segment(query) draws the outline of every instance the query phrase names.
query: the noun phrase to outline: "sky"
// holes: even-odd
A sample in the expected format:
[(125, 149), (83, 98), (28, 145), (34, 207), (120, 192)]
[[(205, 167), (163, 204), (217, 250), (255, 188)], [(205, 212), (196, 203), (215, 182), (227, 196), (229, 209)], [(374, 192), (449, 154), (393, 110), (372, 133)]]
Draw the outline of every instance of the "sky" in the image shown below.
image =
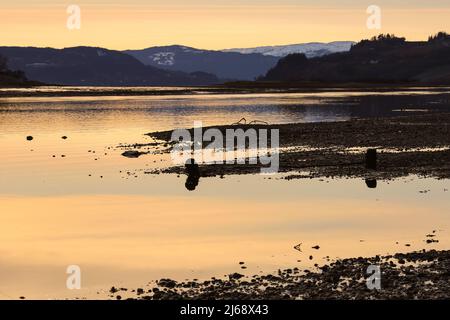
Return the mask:
[[(290, 44), (310, 42), (323, 42), (351, 40), (356, 41), (381, 33), (393, 33), (411, 40), (425, 40), (430, 35), (442, 31), (450, 31), (450, 0), (368, 0), (212, 0), (73, 0), (69, 1), (51, 0), (0, 0), (0, 46), (32, 46), (60, 48), (81, 45), (96, 46), (119, 50), (130, 49), (140, 49), (152, 46), (178, 44), (205, 49), (218, 49)], [(381, 10), (381, 29), (369, 29), (366, 22), (369, 17), (366, 9), (371, 5), (377, 5)], [(80, 9), (80, 29), (69, 29), (66, 22), (70, 16), (67, 12), (68, 5), (77, 5)]]

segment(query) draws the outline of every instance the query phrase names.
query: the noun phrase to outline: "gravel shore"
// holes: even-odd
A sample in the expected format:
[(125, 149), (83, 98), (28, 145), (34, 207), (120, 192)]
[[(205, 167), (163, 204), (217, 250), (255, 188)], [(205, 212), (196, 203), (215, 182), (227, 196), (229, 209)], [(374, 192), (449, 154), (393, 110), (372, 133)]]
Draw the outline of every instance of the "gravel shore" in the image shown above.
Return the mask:
[[(179, 282), (169, 279), (160, 279), (155, 285), (131, 290), (124, 288), (119, 289), (112, 287), (110, 291), (110, 298), (121, 299), (121, 295), (126, 291), (134, 293), (131, 299), (154, 300), (174, 300), (178, 299), (195, 300), (258, 300), (262, 299), (275, 300), (291, 300), (295, 299), (310, 300), (330, 299), (337, 300), (349, 300), (398, 299), (407, 300), (418, 299), (425, 300), (450, 299), (450, 251), (424, 251), (366, 258), (361, 257), (334, 261), (324, 266), (318, 266), (314, 271), (295, 269), (279, 270), (277, 274), (256, 275), (251, 277), (246, 277), (238, 273), (230, 274), (227, 279), (219, 279), (213, 278), (207, 281), (191, 281)], [(366, 272), (371, 265), (379, 266), (381, 272), (379, 289), (368, 289), (367, 280), (371, 275)]]

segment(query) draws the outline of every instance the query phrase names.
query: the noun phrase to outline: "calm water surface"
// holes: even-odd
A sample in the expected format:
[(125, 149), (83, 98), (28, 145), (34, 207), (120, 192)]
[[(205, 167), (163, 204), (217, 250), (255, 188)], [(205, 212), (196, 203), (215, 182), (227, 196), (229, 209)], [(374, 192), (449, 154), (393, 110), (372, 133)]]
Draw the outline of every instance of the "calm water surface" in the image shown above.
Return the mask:
[[(275, 123), (346, 120), (365, 115), (396, 114), (407, 107), (419, 112), (433, 108), (448, 108), (439, 103), (371, 106), (365, 109), (348, 94), (331, 92), (319, 94), (200, 95), (162, 97), (22, 98), (1, 99), (0, 105), (0, 299), (24, 297), (30, 298), (107, 297), (104, 291), (113, 285), (131, 287), (145, 286), (151, 280), (168, 277), (180, 280), (197, 278), (204, 279), (237, 271), (250, 275), (290, 267), (310, 267), (315, 263), (325, 263), (324, 257), (348, 257), (390, 253), (427, 248), (448, 249), (450, 244), (449, 181), (410, 177), (389, 182), (379, 182), (378, 189), (368, 189), (362, 179), (321, 179), (290, 181), (260, 175), (202, 179), (196, 192), (188, 192), (184, 186), (185, 178), (172, 175), (145, 175), (144, 170), (164, 165), (163, 158), (144, 156), (138, 159), (123, 158), (116, 146), (122, 143), (151, 142), (143, 134), (151, 131), (193, 126), (194, 120), (202, 120), (204, 125), (229, 124), (244, 118)], [(82, 290), (74, 292), (66, 289), (66, 267), (77, 264), (82, 270)], [(425, 235), (437, 231), (439, 244), (425, 245)], [(240, 270), (239, 261), (245, 261), (248, 269)], [(302, 253), (292, 248), (302, 242)], [(35, 139), (30, 142), (24, 138), (31, 134)], [(373, 93), (359, 94), (362, 99)], [(320, 244), (321, 250), (311, 249)]]

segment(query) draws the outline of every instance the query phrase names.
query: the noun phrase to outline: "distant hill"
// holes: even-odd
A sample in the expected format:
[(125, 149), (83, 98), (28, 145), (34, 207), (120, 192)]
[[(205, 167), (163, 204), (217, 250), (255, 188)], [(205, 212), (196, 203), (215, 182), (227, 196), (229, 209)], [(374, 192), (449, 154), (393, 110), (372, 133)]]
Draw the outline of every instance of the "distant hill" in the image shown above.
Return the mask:
[(297, 54), (289, 55), (278, 62), (277, 66), (272, 69), (260, 81), (276, 81), (289, 82), (296, 81), (341, 82), (409, 82), (445, 84), (450, 84), (450, 35), (441, 32), (427, 41), (419, 42), (407, 42), (405, 38), (399, 38), (392, 35), (381, 35), (370, 40), (364, 40), (353, 46), (349, 52), (332, 54), (327, 56), (309, 59), (303, 54)]
[(301, 44), (297, 44), (276, 46), (267, 46), (251, 48), (245, 48), (227, 49), (222, 51), (227, 52), (238, 52), (244, 54), (253, 54), (257, 53), (262, 54), (267, 56), (284, 57), (290, 54), (299, 53), (303, 53), (309, 58), (318, 57), (334, 53), (340, 52), (344, 52), (349, 51), (354, 42), (350, 41), (338, 41), (334, 42), (326, 43), (314, 42)]
[(208, 50), (204, 50), (178, 45), (173, 46), (153, 47), (141, 50), (128, 50), (123, 52), (134, 57), (144, 64), (150, 66), (156, 67), (168, 70), (174, 70), (186, 72), (193, 72), (200, 71), (214, 74), (221, 78), (232, 80), (253, 80), (257, 77), (263, 75), (278, 62), (278, 57), (266, 56), (259, 54), (244, 54), (233, 52), (227, 52)]
[(7, 59), (3, 56), (0, 55), (0, 87), (19, 87), (33, 85), (38, 84), (36, 83), (29, 82), (25, 75), (22, 71), (10, 71), (7, 65)]
[(0, 47), (0, 54), (8, 58), (8, 67), (12, 70), (22, 70), (28, 79), (50, 84), (69, 85), (116, 86), (176, 85), (210, 85), (222, 82), (214, 75), (203, 72), (188, 73), (165, 70), (145, 65), (133, 57), (122, 52), (93, 47), (78, 47), (61, 49), (26, 47)]

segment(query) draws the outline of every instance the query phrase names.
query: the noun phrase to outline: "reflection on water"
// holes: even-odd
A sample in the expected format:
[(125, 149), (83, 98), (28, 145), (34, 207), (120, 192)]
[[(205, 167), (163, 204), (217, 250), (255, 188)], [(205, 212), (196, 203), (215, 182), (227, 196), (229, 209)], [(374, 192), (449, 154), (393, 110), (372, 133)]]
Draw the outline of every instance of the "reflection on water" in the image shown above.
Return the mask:
[(377, 188), (377, 180), (375, 179), (366, 179), (365, 181), (368, 188), (373, 189)]
[[(311, 267), (315, 263), (325, 263), (325, 257), (351, 257), (407, 251), (426, 248), (448, 249), (450, 238), (447, 231), (450, 227), (448, 180), (419, 179), (412, 177), (389, 182), (384, 181), (352, 179), (304, 179), (287, 181), (278, 176), (231, 176), (224, 179), (202, 178), (200, 185), (195, 170), (187, 171), (187, 176), (143, 174), (146, 169), (158, 167), (168, 159), (153, 157), (127, 158), (113, 147), (121, 143), (152, 142), (142, 133), (182, 126), (192, 126), (194, 120), (204, 120), (205, 125), (232, 123), (243, 117), (273, 122), (344, 119), (355, 116), (353, 106), (303, 105), (301, 99), (294, 103), (287, 97), (267, 98), (233, 98), (217, 100), (211, 97), (193, 100), (185, 99), (175, 100), (132, 98), (97, 101), (4, 101), (0, 103), (0, 204), (0, 298), (46, 298), (80, 296), (105, 297), (101, 290), (113, 286), (139, 286), (158, 278), (201, 279), (239, 271), (239, 261), (245, 261), (248, 268), (244, 273), (253, 274), (289, 267)], [(80, 265), (82, 272), (82, 292), (69, 292), (65, 287), (68, 265)], [(426, 244), (423, 239), (433, 230), (437, 230), (439, 243)], [(302, 253), (293, 248), (302, 242)], [(25, 140), (28, 135), (35, 137), (32, 141)], [(320, 244), (320, 250), (311, 249)]]
[(16, 124), (11, 129), (20, 127), (30, 129), (48, 130), (46, 126), (51, 121), (55, 127), (95, 130), (99, 127), (110, 130), (119, 130), (122, 126), (146, 130), (167, 130), (176, 127), (192, 127), (194, 121), (202, 121), (204, 126), (210, 125), (231, 124), (241, 119), (265, 121), (271, 123), (282, 123), (328, 121), (339, 121), (360, 117), (376, 117), (402, 114), (405, 105), (409, 112), (423, 113), (424, 109), (428, 112), (450, 110), (450, 95), (447, 91), (439, 92), (422, 90), (411, 95), (406, 92), (347, 92), (335, 91), (316, 93), (253, 94), (217, 95), (205, 94), (191, 95), (120, 97), (75, 97), (23, 98), (4, 98), (0, 100), (0, 123), (5, 131), (10, 129), (7, 124), (15, 120)]
[[(325, 263), (325, 257), (343, 257), (366, 256), (427, 248), (448, 249), (450, 241), (447, 231), (450, 225), (448, 192), (443, 191), (450, 185), (448, 181), (424, 180), (385, 182), (377, 189), (366, 189), (359, 180), (307, 180), (289, 181), (269, 179), (258, 176), (228, 177), (224, 179), (204, 178), (194, 194), (184, 188), (184, 177), (168, 176), (145, 176), (124, 182), (117, 174), (106, 182), (114, 187), (98, 184), (93, 194), (83, 192), (44, 196), (3, 194), (0, 198), (2, 205), (0, 232), (1, 272), (3, 276), (0, 291), (11, 296), (46, 297), (80, 295), (95, 296), (98, 289), (108, 289), (111, 285), (139, 287), (151, 280), (168, 277), (178, 279), (201, 279), (240, 271), (238, 261), (245, 261), (247, 266), (246, 274), (275, 271), (287, 267), (310, 267), (315, 263)], [(66, 292), (65, 285), (65, 267), (76, 264), (82, 268), (83, 293)], [(424, 236), (433, 230), (443, 230), (438, 233), (439, 244), (426, 245)], [(302, 254), (292, 248), (299, 243), (303, 243)], [(432, 190), (426, 194), (419, 193), (423, 189)], [(317, 245), (322, 248), (318, 251), (310, 248)], [(312, 262), (307, 258), (311, 255), (315, 256)]]
[(186, 163), (186, 173), (188, 176), (186, 180), (185, 186), (187, 190), (191, 191), (195, 190), (199, 183), (200, 177), (200, 172), (198, 164), (196, 163), (194, 159), (189, 159)]

